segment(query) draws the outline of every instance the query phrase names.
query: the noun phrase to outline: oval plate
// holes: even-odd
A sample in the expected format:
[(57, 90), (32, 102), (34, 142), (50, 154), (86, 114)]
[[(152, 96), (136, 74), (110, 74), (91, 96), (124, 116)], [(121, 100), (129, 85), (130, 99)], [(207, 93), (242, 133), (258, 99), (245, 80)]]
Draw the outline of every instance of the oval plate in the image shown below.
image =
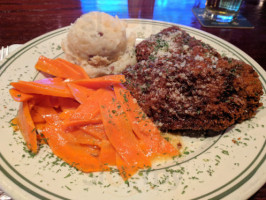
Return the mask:
[[(255, 117), (242, 123), (229, 128), (224, 134), (209, 138), (194, 138), (182, 137), (184, 147), (182, 156), (168, 161), (156, 162), (152, 168), (141, 171), (125, 183), (116, 171), (111, 172), (93, 173), (86, 174), (76, 170), (53, 155), (49, 148), (45, 144), (36, 156), (32, 156), (28, 153), (23, 140), (19, 132), (13, 132), (10, 121), (16, 115), (18, 104), (12, 100), (8, 92), (10, 82), (21, 80), (30, 81), (40, 77), (34, 66), (39, 56), (43, 55), (50, 58), (63, 57), (63, 52), (60, 46), (62, 38), (66, 36), (69, 26), (48, 33), (28, 42), (2, 62), (0, 68), (1, 84), (0, 116), (1, 120), (0, 125), (0, 184), (3, 190), (15, 199), (86, 199), (90, 198), (99, 200), (104, 199), (154, 199), (221, 199), (246, 199), (256, 192), (266, 181), (265, 147), (266, 131), (266, 109), (263, 107), (259, 109)], [(264, 94), (261, 100), (266, 106), (266, 89), (266, 72), (255, 61), (242, 51), (220, 38), (196, 29), (179, 25), (184, 30), (191, 35), (216, 48), (220, 53), (243, 61), (251, 65), (258, 73), (263, 86)], [(139, 41), (163, 29), (176, 24), (149, 20), (140, 20), (132, 19), (128, 21), (128, 32), (135, 32)]]

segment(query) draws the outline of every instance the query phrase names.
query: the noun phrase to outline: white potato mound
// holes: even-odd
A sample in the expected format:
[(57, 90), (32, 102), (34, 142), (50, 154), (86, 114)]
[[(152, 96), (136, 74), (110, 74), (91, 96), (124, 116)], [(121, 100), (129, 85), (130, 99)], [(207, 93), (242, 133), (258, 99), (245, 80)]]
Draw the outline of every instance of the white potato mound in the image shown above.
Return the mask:
[(136, 59), (134, 50), (135, 46), (135, 37), (132, 33), (128, 38), (126, 31), (127, 24), (117, 18), (102, 12), (91, 12), (81, 16), (71, 26), (66, 38), (63, 39), (62, 44), (62, 49), (64, 50), (67, 60), (83, 67), (90, 77), (95, 77), (110, 74), (119, 74), (129, 65), (133, 65), (136, 63)]

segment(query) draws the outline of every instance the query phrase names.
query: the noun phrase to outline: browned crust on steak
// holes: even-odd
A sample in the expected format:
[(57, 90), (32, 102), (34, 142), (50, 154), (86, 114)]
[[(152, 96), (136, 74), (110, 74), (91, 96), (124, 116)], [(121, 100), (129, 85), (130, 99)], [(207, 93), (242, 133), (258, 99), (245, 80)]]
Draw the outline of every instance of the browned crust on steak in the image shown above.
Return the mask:
[(163, 130), (172, 130), (221, 131), (236, 123), (250, 118), (255, 115), (257, 109), (261, 106), (260, 99), (262, 93), (262, 85), (255, 70), (249, 65), (241, 61), (226, 57), (222, 57), (216, 50), (201, 41), (190, 36), (178, 27), (174, 26), (164, 30), (161, 32), (140, 43), (136, 48), (136, 53), (138, 61), (137, 65), (128, 67), (123, 73), (127, 81), (126, 86), (137, 100), (139, 104), (149, 117)]

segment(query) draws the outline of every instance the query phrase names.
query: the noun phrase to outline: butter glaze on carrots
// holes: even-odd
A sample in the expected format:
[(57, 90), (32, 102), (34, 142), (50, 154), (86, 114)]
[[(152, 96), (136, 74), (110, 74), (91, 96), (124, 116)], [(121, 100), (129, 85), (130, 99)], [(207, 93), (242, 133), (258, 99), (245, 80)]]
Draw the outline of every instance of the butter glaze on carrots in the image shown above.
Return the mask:
[(54, 77), (30, 82), (24, 81), (14, 82), (10, 84), (15, 88), (10, 89), (10, 94), (14, 100), (20, 102), (20, 105), (16, 121), (30, 151), (36, 154), (38, 151), (38, 145), (46, 142), (50, 147), (53, 153), (69, 164), (84, 172), (106, 171), (110, 170), (110, 166), (116, 166), (122, 178), (126, 180), (132, 176), (140, 169), (151, 167), (153, 159), (159, 156), (166, 156), (171, 157), (179, 154), (178, 150), (162, 137), (159, 130), (145, 114), (134, 99), (122, 84), (125, 80), (124, 75), (112, 75), (91, 79), (85, 72), (83, 68), (60, 58), (52, 60), (41, 55), (35, 67), (38, 70)]

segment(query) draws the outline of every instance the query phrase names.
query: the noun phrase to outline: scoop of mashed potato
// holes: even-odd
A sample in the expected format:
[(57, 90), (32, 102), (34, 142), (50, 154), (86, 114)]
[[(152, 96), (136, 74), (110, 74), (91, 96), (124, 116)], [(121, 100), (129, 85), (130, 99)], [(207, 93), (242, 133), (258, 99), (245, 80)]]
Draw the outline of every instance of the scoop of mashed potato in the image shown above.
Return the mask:
[(129, 65), (134, 65), (136, 61), (134, 48), (135, 44), (135, 36), (132, 34), (128, 36), (126, 30), (127, 24), (116, 17), (100, 12), (91, 12), (81, 16), (72, 24), (66, 37), (62, 42), (62, 49), (64, 50), (67, 60), (83, 67), (90, 77), (95, 77), (110, 74), (117, 74), (124, 70)]

